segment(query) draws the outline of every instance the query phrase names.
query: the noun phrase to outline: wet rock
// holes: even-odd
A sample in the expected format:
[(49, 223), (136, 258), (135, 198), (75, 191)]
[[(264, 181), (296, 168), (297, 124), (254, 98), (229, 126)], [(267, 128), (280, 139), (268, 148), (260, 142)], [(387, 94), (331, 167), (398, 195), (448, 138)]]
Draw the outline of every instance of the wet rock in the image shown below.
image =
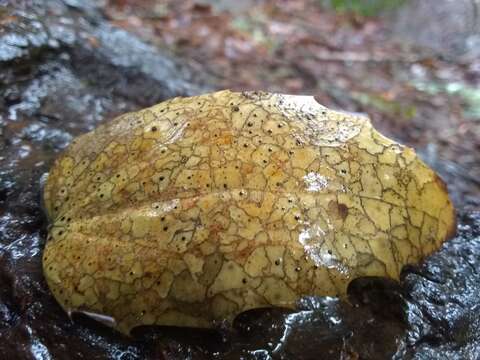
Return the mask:
[(407, 354), (413, 358), (418, 358), (421, 353), (430, 358), (440, 358), (445, 356), (449, 358), (477, 359), (480, 355), (480, 335), (478, 309), (480, 308), (480, 273), (478, 269), (480, 262), (480, 212), (460, 215), (457, 237), (451, 241), (446, 243), (440, 251), (429, 258), (423, 265), (405, 270), (402, 284), (406, 291), (409, 305), (406, 313), (410, 327), (407, 337), (409, 347)]

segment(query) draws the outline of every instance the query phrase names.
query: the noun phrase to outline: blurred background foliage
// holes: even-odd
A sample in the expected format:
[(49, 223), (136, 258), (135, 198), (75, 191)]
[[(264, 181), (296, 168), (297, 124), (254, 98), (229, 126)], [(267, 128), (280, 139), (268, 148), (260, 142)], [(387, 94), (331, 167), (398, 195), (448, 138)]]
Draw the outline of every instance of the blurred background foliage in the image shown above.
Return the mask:
[(381, 15), (386, 12), (394, 10), (404, 4), (408, 0), (319, 0), (321, 4), (326, 7), (334, 10), (341, 13), (345, 13), (346, 12), (368, 17)]

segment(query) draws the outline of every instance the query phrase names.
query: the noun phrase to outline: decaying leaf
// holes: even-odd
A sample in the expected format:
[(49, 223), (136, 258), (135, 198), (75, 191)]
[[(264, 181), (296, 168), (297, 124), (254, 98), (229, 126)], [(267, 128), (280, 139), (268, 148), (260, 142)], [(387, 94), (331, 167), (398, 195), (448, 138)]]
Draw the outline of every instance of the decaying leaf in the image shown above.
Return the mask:
[(367, 274), (398, 279), (401, 268), (408, 263), (415, 263), (438, 248), (455, 231), (455, 215), (445, 187), (439, 177), (418, 158), (413, 150), (391, 141), (374, 130), (366, 117), (329, 110), (310, 97), (251, 92), (239, 93), (223, 91), (190, 98), (176, 98), (137, 112), (126, 114), (76, 139), (51, 169), (44, 194), (46, 208), (52, 223), (43, 259), (44, 273), (53, 294), (66, 311), (82, 311), (100, 318), (111, 318), (113, 326), (126, 334), (135, 326), (148, 324), (208, 327), (217, 319), (231, 319), (247, 309), (272, 306), (294, 307), (297, 299), (305, 295), (343, 295), (350, 280)]

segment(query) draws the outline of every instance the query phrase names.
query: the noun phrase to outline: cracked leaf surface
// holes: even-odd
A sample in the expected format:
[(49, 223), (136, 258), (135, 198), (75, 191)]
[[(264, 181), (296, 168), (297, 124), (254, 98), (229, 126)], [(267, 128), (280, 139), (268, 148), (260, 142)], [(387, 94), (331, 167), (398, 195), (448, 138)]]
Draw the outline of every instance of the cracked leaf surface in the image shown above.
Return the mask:
[(147, 324), (211, 327), (215, 320), (232, 319), (239, 313), (252, 308), (274, 306), (294, 307), (296, 300), (305, 295), (343, 295), (351, 279), (366, 275), (383, 276), (398, 279), (402, 267), (408, 263), (415, 263), (438, 248), (455, 231), (455, 214), (444, 184), (411, 150), (386, 138), (373, 129), (367, 117), (330, 110), (318, 104), (310, 97), (251, 92), (221, 92), (188, 98), (176, 98), (137, 112), (125, 114), (76, 139), (52, 167), (44, 191), (45, 206), (52, 224), (43, 256), (44, 275), (55, 297), (65, 310), (105, 315), (112, 318), (112, 325), (126, 334), (137, 325)]

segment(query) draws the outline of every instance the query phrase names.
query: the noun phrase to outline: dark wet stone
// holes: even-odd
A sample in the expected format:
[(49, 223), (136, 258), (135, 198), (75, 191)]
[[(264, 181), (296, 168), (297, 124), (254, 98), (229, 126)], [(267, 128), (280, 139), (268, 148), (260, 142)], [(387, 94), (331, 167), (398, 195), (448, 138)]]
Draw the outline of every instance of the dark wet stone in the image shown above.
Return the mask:
[[(478, 359), (480, 353), (480, 212), (460, 212), (457, 236), (423, 264), (404, 269), (400, 283), (377, 278), (362, 278), (351, 283), (346, 299), (328, 298), (305, 298), (297, 310), (271, 309), (249, 311), (239, 316), (231, 327), (221, 323), (216, 330), (183, 329), (160, 327), (135, 329), (133, 338), (127, 338), (77, 313), (70, 319), (57, 304), (45, 284), (41, 269), (41, 253), (44, 245), (47, 225), (41, 207), (40, 179), (59, 152), (77, 135), (93, 128), (100, 122), (121, 113), (143, 107), (173, 96), (203, 92), (205, 88), (197, 85), (202, 81), (167, 55), (106, 22), (94, 1), (55, 0), (1, 1), (0, 18), (3, 23), (0, 38), (0, 357), (7, 359), (210, 359), (381, 359), (392, 358), (421, 359)], [(470, 183), (463, 178), (467, 173), (447, 166), (439, 160), (437, 164), (453, 192)]]
[(480, 309), (480, 212), (460, 214), (457, 235), (453, 240), (446, 243), (440, 251), (433, 255), (421, 266), (411, 267), (404, 271), (402, 284), (406, 291), (409, 305), (407, 312), (408, 320), (411, 328), (407, 336), (409, 347), (407, 354), (413, 358), (421, 358), (419, 354), (424, 353), (427, 358), (451, 358), (474, 359), (480, 358), (480, 334), (478, 309)]

